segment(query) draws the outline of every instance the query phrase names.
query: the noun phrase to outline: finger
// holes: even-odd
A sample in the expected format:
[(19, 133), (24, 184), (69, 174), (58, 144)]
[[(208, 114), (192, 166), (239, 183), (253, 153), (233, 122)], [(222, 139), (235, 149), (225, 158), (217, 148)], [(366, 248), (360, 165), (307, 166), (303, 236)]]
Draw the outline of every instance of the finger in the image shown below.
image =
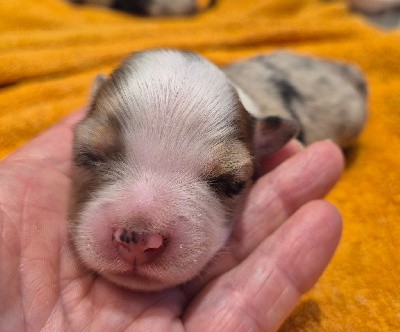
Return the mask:
[(248, 196), (243, 214), (234, 230), (230, 245), (234, 249), (233, 253), (237, 261), (241, 261), (264, 239), (274, 232), (290, 215), (307, 202), (324, 197), (333, 187), (338, 180), (343, 170), (343, 155), (337, 146), (329, 141), (324, 141), (316, 143), (296, 154), (270, 173), (258, 180)]
[(17, 163), (22, 160), (24, 161), (39, 162), (45, 167), (50, 167), (58, 170), (64, 173), (68, 172), (70, 158), (71, 154), (73, 131), (73, 126), (84, 116), (84, 111), (82, 110), (72, 114), (61, 121), (17, 150), (4, 160), (8, 162)]
[[(6, 160), (0, 164), (0, 210), (4, 211), (0, 223), (2, 227), (0, 246), (0, 261), (9, 263), (3, 267), (8, 269), (1, 272), (0, 283), (8, 286), (0, 290), (0, 298), (15, 300), (17, 296), (22, 294), (25, 303), (23, 307), (13, 304), (2, 308), (7, 310), (11, 307), (13, 314), (9, 317), (23, 317), (24, 313), (32, 326), (41, 326), (47, 319), (57, 300), (58, 293), (56, 291), (59, 275), (56, 270), (60, 263), (59, 250), (65, 242), (65, 233), (66, 207), (68, 203), (67, 195), (69, 183), (68, 179), (60, 173), (48, 168), (40, 168), (27, 162), (16, 165)], [(14, 330), (18, 330), (18, 320), (9, 320), (16, 324)]]
[(341, 232), (341, 217), (337, 210), (328, 203), (321, 201), (315, 201), (309, 203), (296, 212), (286, 223), (269, 238), (264, 241), (250, 256), (234, 269), (218, 278), (207, 287), (195, 300), (188, 309), (184, 316), (184, 321), (188, 330), (250, 331), (275, 331), (294, 308), (302, 294), (308, 290), (317, 280), (330, 260), (337, 246)]

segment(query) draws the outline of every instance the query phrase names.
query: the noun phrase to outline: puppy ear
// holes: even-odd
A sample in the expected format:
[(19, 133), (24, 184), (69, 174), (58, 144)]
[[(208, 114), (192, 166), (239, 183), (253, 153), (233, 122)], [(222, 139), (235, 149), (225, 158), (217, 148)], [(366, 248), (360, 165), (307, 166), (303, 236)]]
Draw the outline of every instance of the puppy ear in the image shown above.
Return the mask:
[(263, 111), (261, 113), (258, 106), (240, 87), (233, 85), (239, 97), (239, 99), (245, 110), (246, 110), (252, 124), (252, 141), (253, 149), (256, 159), (259, 160), (263, 157), (277, 151), (292, 139), (299, 135), (301, 127), (298, 121), (278, 115), (262, 116)]
[(251, 148), (255, 164), (255, 169), (254, 178), (258, 178), (260, 165), (263, 158), (279, 150), (293, 138), (297, 137), (301, 131), (301, 127), (298, 121), (288, 118), (283, 117), (278, 115), (274, 115), (262, 117), (260, 115), (256, 116), (257, 112), (257, 106), (245, 95), (246, 98), (240, 98), (243, 107), (242, 109), (247, 120), (246, 132), (248, 133), (246, 136)]
[(265, 156), (276, 152), (292, 139), (298, 135), (300, 131), (300, 126), (297, 121), (276, 116), (269, 116), (264, 118), (254, 118), (255, 124), (253, 137), (254, 151), (255, 155), (258, 160)]
[(103, 74), (98, 74), (94, 80), (92, 84), (91, 90), (90, 92), (89, 101), (88, 106), (89, 104), (88, 110), (88, 114), (92, 114), (93, 113), (95, 101), (99, 94), (101, 88), (104, 84), (106, 82), (107, 78), (108, 77)]
[(90, 96), (92, 102), (93, 101), (97, 95), (101, 87), (107, 79), (107, 76), (103, 74), (98, 74), (95, 79), (92, 85)]

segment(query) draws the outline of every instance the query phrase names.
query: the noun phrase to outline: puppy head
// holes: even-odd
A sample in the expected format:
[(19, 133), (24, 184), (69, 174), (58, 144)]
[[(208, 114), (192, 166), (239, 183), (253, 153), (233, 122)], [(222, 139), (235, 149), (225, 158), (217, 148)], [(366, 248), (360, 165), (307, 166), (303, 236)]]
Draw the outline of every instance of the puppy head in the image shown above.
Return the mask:
[[(255, 131), (266, 130), (271, 131), (271, 126), (260, 126), (245, 110), (235, 90), (221, 71), (208, 61), (193, 53), (161, 50), (138, 53), (130, 58), (108, 78), (98, 84), (88, 115), (76, 126), (73, 151), (73, 189), (70, 215), (71, 237), (78, 256), (85, 265), (117, 284), (136, 290), (159, 290), (186, 282), (198, 274), (221, 248), (230, 234), (235, 212), (240, 206), (240, 201), (254, 174), (254, 150), (261, 151), (259, 147), (253, 148), (253, 136), (259, 144), (266, 144)], [(284, 127), (278, 130), (275, 120), (275, 132), (288, 132)]]

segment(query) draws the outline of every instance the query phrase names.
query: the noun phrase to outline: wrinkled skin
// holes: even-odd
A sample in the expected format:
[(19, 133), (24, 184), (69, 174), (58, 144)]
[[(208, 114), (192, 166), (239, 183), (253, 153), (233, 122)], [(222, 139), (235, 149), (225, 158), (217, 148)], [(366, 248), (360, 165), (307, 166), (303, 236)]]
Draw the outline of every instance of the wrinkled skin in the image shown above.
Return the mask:
[(272, 171), (259, 179), (251, 191), (243, 213), (232, 234), (227, 249), (217, 257), (205, 276), (184, 286), (159, 293), (137, 293), (120, 288), (85, 270), (74, 257), (67, 240), (66, 217), (70, 182), (69, 173), (72, 132), (71, 127), (82, 115), (82, 111), (68, 118), (34, 140), (0, 163), (0, 331), (44, 330), (55, 331), (79, 331), (84, 329), (98, 331), (126, 330), (137, 331), (258, 331), (275, 331), (294, 308), (300, 296), (314, 285), (333, 255), (341, 235), (341, 218), (335, 207), (320, 199), (334, 186), (344, 166), (340, 151), (330, 142), (319, 142), (302, 151), (294, 141), (263, 162), (264, 171)]

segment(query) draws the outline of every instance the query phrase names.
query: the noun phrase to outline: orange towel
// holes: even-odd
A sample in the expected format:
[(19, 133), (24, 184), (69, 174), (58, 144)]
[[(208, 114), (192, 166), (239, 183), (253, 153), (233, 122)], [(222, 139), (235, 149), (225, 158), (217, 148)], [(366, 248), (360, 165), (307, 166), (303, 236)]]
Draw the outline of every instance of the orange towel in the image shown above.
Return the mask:
[(220, 0), (218, 5), (208, 12), (196, 17), (176, 19), (144, 19), (96, 8), (75, 7), (61, 0), (0, 1), (0, 157), (3, 157), (62, 117), (85, 104), (91, 83), (97, 72), (106, 73), (130, 52), (152, 47), (169, 47), (193, 49), (221, 65), (257, 54), (283, 48), (327, 58), (355, 62), (365, 71), (370, 84), (370, 120), (358, 144), (348, 155), (348, 167), (340, 183), (328, 197), (342, 211), (344, 219), (344, 235), (335, 258), (318, 284), (303, 300), (282, 328), (282, 331), (392, 331), (400, 329), (400, 160), (398, 155), (400, 151), (400, 30), (384, 33), (367, 24), (362, 18), (348, 12), (341, 1), (295, 0)]

